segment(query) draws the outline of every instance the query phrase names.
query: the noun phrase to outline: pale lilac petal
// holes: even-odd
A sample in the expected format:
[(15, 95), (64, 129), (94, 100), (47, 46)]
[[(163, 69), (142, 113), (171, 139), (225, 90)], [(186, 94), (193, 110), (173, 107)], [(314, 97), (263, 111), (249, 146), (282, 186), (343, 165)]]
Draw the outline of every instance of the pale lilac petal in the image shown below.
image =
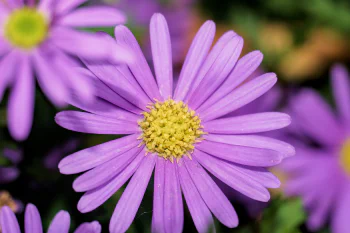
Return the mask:
[(75, 233), (101, 233), (101, 224), (100, 226), (99, 222), (95, 221), (94, 222), (88, 223), (84, 223), (79, 226), (74, 232)]
[[(1, 37), (0, 38), (0, 57), (1, 57), (10, 51), (11, 49), (10, 45)], [(2, 13), (1, 10), (1, 6), (0, 9), (0, 14)], [(0, 26), (1, 24), (1, 17), (0, 19)]]
[(275, 112), (268, 112), (264, 113), (260, 113), (240, 116), (235, 117), (225, 118), (215, 120), (203, 123), (204, 130), (209, 133), (222, 134), (246, 134), (264, 132), (283, 128), (287, 126), (291, 123), (291, 117), (287, 114)]
[(198, 191), (208, 207), (218, 220), (223, 224), (228, 227), (232, 228), (238, 226), (238, 217), (233, 207), (230, 202), (214, 181), (202, 167), (197, 161), (188, 159), (187, 157), (184, 157), (183, 161)]
[(113, 7), (103, 6), (88, 6), (75, 10), (59, 19), (58, 24), (71, 27), (106, 27), (115, 26), (119, 24), (123, 24), (126, 22), (126, 18), (125, 14)]
[(258, 68), (261, 63), (263, 59), (263, 54), (259, 51), (254, 51), (240, 58), (233, 70), (229, 76), (219, 88), (208, 98), (198, 110), (201, 111), (215, 104), (219, 100), (230, 93), (241, 84)]
[(241, 146), (231, 145), (224, 143), (213, 142), (204, 140), (204, 141), (196, 145), (196, 148), (202, 151), (219, 158), (236, 163), (244, 165), (253, 166), (268, 167), (273, 166), (278, 164), (282, 161), (283, 157), (281, 154), (273, 150), (267, 149), (248, 147)]
[(60, 212), (56, 214), (56, 215), (52, 221), (47, 232), (48, 233), (67, 233), (69, 232), (70, 224), (70, 216), (68, 212), (64, 211), (60, 211)]
[(215, 36), (215, 23), (212, 21), (206, 21), (201, 27), (197, 33), (192, 43), (187, 55), (182, 69), (180, 75), (178, 83), (176, 87), (174, 95), (174, 99), (179, 101), (184, 99), (188, 92), (190, 88), (192, 83), (195, 78), (205, 59), (209, 51)]
[[(4, 18), (5, 20), (10, 12), (10, 9), (9, 8), (4, 6), (2, 2), (0, 2), (0, 24), (2, 24), (4, 20)], [(1, 42), (0, 43), (1, 43), (5, 42), (3, 41)]]
[(192, 82), (187, 94), (185, 98), (184, 97), (185, 102), (188, 102), (189, 97), (191, 97), (194, 92), (202, 81), (203, 79), (206, 75), (211, 69), (216, 60), (220, 57), (219, 56), (228, 43), (232, 40), (233, 36), (234, 37), (238, 35), (232, 31), (228, 31), (222, 36), (221, 37), (210, 52), (201, 66), (196, 75), (196, 76)]
[(133, 34), (126, 26), (120, 25), (115, 28), (115, 35), (117, 42), (123, 45), (127, 48), (131, 50), (135, 55), (135, 62), (128, 64), (129, 68), (140, 85), (152, 101), (155, 98), (160, 100), (161, 98), (157, 84), (150, 68), (137, 41)]
[(266, 202), (270, 199), (269, 191), (254, 179), (242, 172), (240, 168), (226, 162), (222, 160), (217, 159), (205, 153), (198, 151), (196, 151), (193, 155), (194, 158), (210, 172), (219, 179), (221, 180), (229, 186), (241, 193), (255, 200)]
[(294, 147), (289, 144), (279, 140), (267, 137), (255, 135), (226, 135), (210, 134), (203, 137), (207, 140), (215, 142), (223, 143), (240, 146), (259, 148), (273, 150), (282, 154), (283, 157), (287, 157), (295, 155), (295, 151)]
[(109, 118), (88, 113), (75, 111), (64, 111), (57, 114), (55, 118), (56, 123), (62, 127), (73, 131), (85, 133), (100, 134), (131, 134), (140, 132), (137, 122), (132, 123), (128, 121), (121, 120)]
[(341, 119), (344, 123), (349, 125), (350, 119), (350, 82), (349, 80), (350, 76), (345, 67), (344, 67), (340, 65), (337, 65), (333, 67), (331, 72), (332, 82), (333, 95), (335, 99), (337, 107), (338, 112), (341, 118)]
[(28, 136), (30, 132), (32, 126), (34, 106), (34, 99), (35, 83), (31, 67), (30, 61), (28, 57), (23, 57), (19, 62), (18, 76), (11, 93), (9, 98), (8, 109), (8, 127), (11, 134), (15, 139), (20, 141), (25, 140)]
[(25, 232), (28, 233), (41, 233), (43, 232), (41, 218), (38, 210), (34, 205), (30, 204), (28, 204), (25, 211)]
[(86, 2), (88, 0), (61, 0), (57, 2), (55, 10), (58, 14), (63, 14), (68, 12), (74, 9), (80, 5)]
[(138, 134), (126, 136), (109, 142), (108, 142), (89, 148), (85, 149), (70, 155), (63, 159), (59, 164), (59, 169), (62, 174), (74, 174), (82, 172), (90, 169), (100, 165), (116, 157), (137, 146), (140, 142), (137, 140)]
[(97, 208), (101, 205), (106, 201), (119, 190), (122, 185), (132, 176), (141, 163), (145, 157), (145, 152), (141, 150), (141, 152), (123, 171), (118, 174), (111, 180), (107, 182), (103, 185), (93, 190), (86, 192), (79, 201), (78, 206), (78, 210), (83, 213), (89, 212)]
[(152, 51), (152, 55), (156, 77), (160, 93), (164, 100), (165, 99), (172, 98), (173, 84), (172, 52), (171, 45), (169, 30), (166, 20), (162, 14), (157, 13), (152, 16), (150, 24), (150, 34)]
[(332, 232), (337, 233), (350, 233), (349, 211), (348, 207), (350, 206), (350, 185), (346, 184), (342, 192), (338, 197), (336, 206), (334, 214), (332, 217), (332, 221), (331, 226)]
[(178, 173), (177, 164), (167, 160), (165, 161), (164, 182), (164, 198), (163, 209), (164, 217), (163, 215), (164, 221), (164, 226), (165, 232), (170, 233), (181, 233), (183, 229), (184, 217), (184, 213), (182, 197), (179, 177)]
[(208, 71), (202, 81), (198, 86), (189, 99), (189, 105), (192, 109), (196, 109), (210, 96), (215, 92), (218, 87), (222, 84), (234, 67), (241, 53), (243, 46), (243, 39), (239, 36), (235, 36), (227, 43), (223, 49), (218, 55), (218, 57), (212, 65), (212, 66)]
[(293, 118), (302, 129), (304, 133), (311, 137), (318, 142), (327, 145), (337, 145), (342, 140), (344, 136), (344, 132), (341, 126), (337, 120), (329, 105), (325, 102), (319, 94), (312, 90), (308, 89), (301, 91), (296, 97), (291, 100), (291, 113)]
[(1, 58), (0, 67), (1, 78), (0, 79), (0, 103), (2, 99), (5, 89), (13, 83), (16, 67), (15, 62), (18, 61), (19, 57), (19, 54), (15, 52), (13, 52)]
[(185, 199), (195, 225), (198, 232), (201, 233), (208, 233), (209, 228), (214, 226), (214, 221), (210, 211), (197, 189), (191, 178), (191, 177), (181, 159), (178, 165), (179, 176), (181, 184), (181, 188), (184, 194)]
[(19, 225), (15, 215), (12, 211), (8, 206), (4, 206), (6, 207), (2, 207), (0, 211), (0, 224), (3, 233), (21, 233)]
[(153, 203), (152, 224), (152, 232), (155, 233), (160, 233), (165, 232), (164, 225), (164, 210), (163, 206), (164, 202), (164, 194), (165, 182), (164, 184), (165, 176), (165, 162), (164, 158), (158, 156), (156, 163), (154, 179), (154, 190)]
[(268, 73), (255, 79), (244, 84), (231, 93), (220, 100), (215, 104), (199, 113), (203, 122), (209, 121), (218, 118), (227, 114), (251, 102), (259, 97), (268, 91), (277, 81), (276, 75), (273, 73)]
[(76, 192), (84, 192), (98, 187), (114, 177), (117, 174), (124, 170), (135, 158), (139, 153), (140, 155), (141, 148), (136, 147), (115, 158), (103, 164), (98, 166), (91, 170), (83, 174), (76, 179), (73, 184), (73, 187)]
[(152, 174), (156, 161), (156, 155), (150, 155), (144, 159), (142, 163), (133, 176), (122, 195), (114, 211), (110, 224), (110, 232), (124, 232), (128, 229), (136, 215), (138, 209), (140, 205), (145, 192)]

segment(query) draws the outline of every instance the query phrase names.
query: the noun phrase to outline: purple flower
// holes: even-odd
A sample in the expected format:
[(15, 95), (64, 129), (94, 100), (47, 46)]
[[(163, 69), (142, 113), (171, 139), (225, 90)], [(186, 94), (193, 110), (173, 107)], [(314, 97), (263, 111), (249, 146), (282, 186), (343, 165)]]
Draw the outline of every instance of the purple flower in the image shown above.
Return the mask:
[(18, 177), (20, 172), (19, 171), (16, 166), (22, 159), (22, 153), (20, 150), (16, 150), (8, 148), (5, 148), (2, 153), (4, 158), (10, 161), (13, 164), (10, 166), (6, 166), (0, 165), (0, 184), (8, 183), (13, 181)]
[(250, 134), (282, 128), (290, 124), (290, 118), (287, 114), (270, 112), (225, 118), (221, 117), (249, 103), (265, 93), (276, 83), (277, 79), (274, 73), (265, 74), (247, 83), (242, 83), (260, 65), (262, 54), (257, 51), (250, 53), (238, 60), (243, 46), (243, 39), (232, 31), (225, 33), (210, 51), (215, 33), (215, 24), (209, 20), (202, 26), (194, 39), (181, 72), (177, 86), (173, 87), (172, 59), (170, 37), (166, 20), (161, 14), (156, 14), (151, 18), (150, 29), (155, 75), (155, 79), (134, 36), (125, 26), (116, 26), (115, 35), (118, 41), (133, 50), (136, 55), (136, 63), (118, 66), (86, 64), (90, 71), (83, 72), (94, 79), (98, 97), (94, 104), (87, 104), (79, 99), (71, 100), (71, 104), (87, 112), (67, 111), (57, 114), (56, 122), (63, 127), (74, 131), (98, 134), (124, 134), (129, 135), (122, 138), (80, 151), (65, 158), (59, 163), (60, 173), (67, 174), (85, 173), (76, 179), (73, 185), (76, 192), (86, 192), (78, 203), (78, 209), (84, 213), (92, 211), (101, 205), (131, 178), (123, 194), (116, 207), (110, 223), (110, 233), (126, 232), (132, 222), (140, 205), (152, 174), (155, 168), (152, 232), (182, 232), (184, 217), (182, 194), (183, 193), (198, 232), (206, 232), (213, 222), (212, 213), (225, 225), (232, 228), (238, 226), (238, 218), (234, 209), (227, 198), (206, 170), (231, 187), (255, 200), (268, 201), (270, 196), (267, 188), (279, 187), (280, 182), (266, 168), (280, 163), (282, 159), (294, 154), (294, 148), (284, 142), (269, 138)]
[[(25, 211), (25, 223), (24, 228), (26, 233), (43, 233), (41, 218), (37, 208), (33, 204), (28, 204)], [(21, 233), (20, 227), (15, 215), (9, 207), (6, 206), (1, 209), (0, 214), (0, 228), (2, 229), (2, 233)], [(60, 211), (54, 218), (51, 223), (47, 232), (48, 233), (68, 233), (70, 226), (70, 216), (68, 212), (64, 211)], [(101, 228), (100, 224), (96, 221), (82, 224), (73, 232), (76, 233), (101, 233)]]
[(286, 185), (286, 193), (289, 195), (297, 195), (302, 197), (305, 207), (309, 213), (308, 226), (311, 230), (316, 230), (322, 227), (330, 219), (332, 232), (337, 233), (343, 233), (350, 232), (349, 217), (350, 195), (350, 139), (349, 135), (350, 129), (350, 89), (349, 76), (345, 68), (339, 65), (335, 65), (331, 71), (333, 93), (336, 105), (336, 112), (333, 112), (330, 106), (323, 100), (321, 96), (314, 91), (309, 89), (302, 90), (292, 101), (288, 109), (293, 118), (293, 132), (294, 138), (293, 144), (296, 145), (297, 156), (287, 160), (280, 167), (287, 172), (289, 179)]
[(35, 6), (35, 1), (31, 0), (8, 0), (0, 2), (0, 48), (0, 102), (6, 88), (11, 87), (12, 91), (9, 97), (8, 110), (8, 125), (11, 135), (17, 140), (23, 140), (27, 138), (31, 128), (33, 115), (35, 81), (33, 77), (36, 75), (40, 86), (52, 103), (60, 107), (65, 105), (71, 89), (77, 89), (79, 95), (87, 100), (91, 99), (92, 86), (69, 67), (80, 65), (72, 56), (78, 56), (82, 58), (96, 61), (107, 60), (114, 62), (128, 61), (130, 57), (129, 53), (115, 43), (110, 44), (104, 43), (105, 37), (73, 29), (77, 27), (114, 26), (125, 21), (125, 15), (111, 7), (87, 7), (74, 9), (87, 0), (62, 0), (58, 1), (42, 0)]

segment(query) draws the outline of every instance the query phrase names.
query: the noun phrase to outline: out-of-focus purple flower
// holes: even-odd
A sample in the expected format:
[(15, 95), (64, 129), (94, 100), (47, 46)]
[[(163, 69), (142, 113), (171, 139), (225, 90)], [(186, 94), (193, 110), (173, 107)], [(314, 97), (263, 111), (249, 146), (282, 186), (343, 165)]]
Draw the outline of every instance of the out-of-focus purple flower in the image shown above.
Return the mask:
[(22, 154), (21, 150), (17, 150), (8, 148), (5, 148), (2, 153), (2, 156), (10, 162), (11, 162), (12, 165), (10, 166), (6, 166), (0, 165), (0, 184), (8, 183), (13, 181), (14, 180), (18, 177), (20, 172), (19, 171), (16, 166), (22, 159)]
[(336, 105), (336, 112), (334, 113), (328, 104), (322, 98), (319, 94), (312, 90), (308, 89), (303, 90), (296, 96), (292, 99), (288, 109), (293, 118), (293, 143), (296, 147), (297, 155), (293, 158), (286, 160), (280, 167), (287, 173), (289, 180), (286, 185), (286, 193), (289, 195), (297, 195), (302, 197), (305, 206), (309, 213), (308, 226), (311, 230), (316, 230), (322, 227), (330, 218), (331, 228), (333, 233), (344, 233), (349, 232), (350, 226), (349, 218), (350, 194), (350, 84), (349, 75), (343, 66), (337, 65), (332, 68), (331, 74), (333, 93)]
[(82, 27), (113, 26), (125, 22), (125, 15), (113, 7), (106, 7), (94, 6), (75, 9), (87, 0), (63, 0), (57, 1), (41, 0), (36, 7), (33, 0), (24, 1), (10, 0), (0, 1), (0, 72), (1, 76), (0, 83), (0, 102), (6, 88), (10, 86), (12, 90), (9, 97), (7, 121), (10, 133), (17, 140), (25, 140), (30, 132), (33, 118), (35, 81), (34, 76), (36, 76), (39, 84), (45, 94), (56, 106), (60, 107), (65, 105), (72, 89), (77, 90), (77, 94), (87, 101), (91, 101), (93, 88), (88, 80), (84, 79), (71, 68), (79, 65), (74, 57), (97, 61), (106, 60), (115, 63), (130, 61), (132, 56), (127, 50), (113, 42), (107, 43), (104, 36), (76, 30), (73, 28)]
[[(183, 228), (184, 215), (182, 191), (198, 232), (207, 232), (209, 226), (213, 224), (212, 212), (224, 225), (232, 228), (238, 226), (238, 218), (233, 207), (227, 198), (206, 170), (231, 187), (253, 199), (267, 202), (271, 196), (266, 188), (277, 188), (281, 182), (265, 168), (278, 164), (285, 158), (294, 154), (294, 148), (287, 143), (266, 137), (253, 135), (257, 133), (283, 128), (290, 123), (290, 118), (287, 114), (272, 112), (222, 118), (227, 114), (253, 101), (268, 91), (277, 81), (276, 75), (271, 72), (245, 83), (246, 78), (260, 65), (262, 54), (257, 51), (250, 53), (239, 59), (243, 44), (243, 39), (232, 31), (225, 33), (211, 49), (215, 34), (215, 24), (209, 20), (202, 26), (194, 39), (180, 74), (176, 88), (173, 88), (173, 69), (170, 36), (167, 23), (163, 15), (156, 14), (151, 18), (150, 29), (155, 75), (155, 79), (133, 34), (124, 26), (116, 26), (115, 33), (117, 40), (128, 46), (137, 55), (136, 63), (122, 66), (96, 65), (87, 63), (89, 71), (83, 72), (95, 79), (99, 91), (97, 100), (92, 106), (78, 99), (72, 100), (71, 104), (85, 111), (65, 111), (57, 114), (56, 121), (59, 125), (70, 130), (87, 133), (102, 134), (124, 134), (128, 136), (75, 153), (62, 160), (59, 165), (60, 173), (67, 174), (86, 172), (76, 179), (73, 185), (76, 192), (85, 192), (78, 204), (78, 209), (85, 214), (97, 208), (113, 195), (124, 183), (131, 179), (119, 201), (110, 222), (110, 233), (126, 232), (132, 222), (140, 205), (152, 174), (155, 169), (152, 232), (162, 233), (167, 232), (181, 233)], [(115, 75), (120, 77), (116, 82)]]
[(59, 162), (66, 154), (71, 153), (76, 150), (79, 144), (79, 140), (77, 139), (70, 139), (70, 140), (66, 142), (62, 145), (55, 147), (48, 153), (44, 160), (44, 166), (48, 169), (53, 170), (57, 170)]
[[(43, 233), (42, 224), (40, 214), (37, 208), (33, 204), (28, 204), (25, 211), (25, 215), (24, 228), (26, 233)], [(2, 233), (21, 233), (20, 227), (15, 215), (9, 207), (5, 205), (0, 211), (0, 228), (2, 229)], [(60, 211), (54, 218), (51, 223), (47, 232), (50, 233), (68, 233), (70, 228), (70, 216), (68, 212), (64, 211)], [(100, 224), (96, 221), (82, 224), (73, 232), (76, 233), (101, 233), (101, 228)]]

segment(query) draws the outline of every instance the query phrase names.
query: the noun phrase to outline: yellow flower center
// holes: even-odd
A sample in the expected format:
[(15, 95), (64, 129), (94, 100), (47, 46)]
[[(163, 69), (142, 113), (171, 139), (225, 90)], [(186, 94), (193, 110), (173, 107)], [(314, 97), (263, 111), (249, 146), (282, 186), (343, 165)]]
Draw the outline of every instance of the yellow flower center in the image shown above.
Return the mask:
[(188, 155), (190, 157), (194, 149), (194, 144), (201, 141), (201, 136), (205, 134), (202, 130), (201, 121), (194, 111), (189, 109), (189, 107), (181, 101), (177, 102), (171, 99), (161, 102), (157, 102), (149, 106), (150, 112), (143, 112), (144, 119), (138, 123), (144, 133), (138, 138), (143, 140), (141, 144), (146, 144), (147, 152), (156, 153), (160, 156), (166, 159), (170, 159), (173, 163), (174, 158), (178, 160), (184, 155)]
[(3, 206), (7, 206), (10, 207), (13, 211), (17, 211), (19, 207), (16, 203), (11, 196), (9, 192), (5, 191), (0, 191), (0, 210)]
[(45, 40), (46, 36), (47, 37), (49, 25), (44, 15), (34, 8), (24, 7), (23, 8), (15, 10), (10, 14), (5, 24), (5, 28), (4, 32), (5, 36), (10, 43), (15, 46), (24, 49), (30, 49), (35, 47)]
[(350, 139), (347, 139), (344, 144), (341, 150), (341, 154), (340, 161), (342, 166), (346, 173), (350, 175)]

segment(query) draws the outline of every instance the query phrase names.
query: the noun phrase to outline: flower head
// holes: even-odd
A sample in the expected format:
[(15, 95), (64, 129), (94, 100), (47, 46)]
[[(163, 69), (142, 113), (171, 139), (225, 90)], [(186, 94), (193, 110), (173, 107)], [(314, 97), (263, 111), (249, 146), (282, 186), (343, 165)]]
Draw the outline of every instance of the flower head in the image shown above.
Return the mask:
[(134, 36), (125, 26), (116, 26), (115, 33), (117, 41), (131, 49), (137, 55), (135, 63), (119, 66), (85, 63), (89, 69), (79, 71), (94, 79), (98, 97), (93, 104), (87, 104), (79, 99), (71, 99), (70, 103), (87, 112), (67, 111), (57, 114), (56, 121), (61, 126), (74, 131), (99, 134), (124, 134), (128, 136), (75, 153), (62, 160), (59, 165), (60, 172), (66, 174), (85, 173), (76, 179), (72, 187), (79, 192), (86, 192), (78, 203), (78, 209), (84, 213), (94, 210), (101, 205), (132, 177), (116, 207), (110, 223), (110, 233), (126, 232), (132, 222), (140, 205), (152, 174), (155, 169), (152, 232), (181, 232), (183, 227), (184, 213), (182, 197), (183, 193), (198, 232), (206, 232), (213, 223), (212, 212), (225, 226), (232, 227), (238, 226), (238, 218), (233, 207), (227, 198), (205, 169), (231, 187), (256, 200), (267, 201), (270, 197), (267, 188), (279, 187), (279, 180), (264, 168), (280, 163), (283, 158), (294, 154), (294, 149), (284, 142), (251, 134), (282, 128), (291, 123), (287, 114), (270, 112), (233, 117), (224, 117), (229, 113), (238, 109), (262, 95), (272, 87), (277, 80), (275, 74), (265, 74), (248, 82), (243, 83), (260, 64), (262, 56), (257, 50), (238, 60), (243, 46), (243, 39), (232, 31), (225, 33), (210, 52), (215, 33), (215, 24), (211, 21), (206, 22), (200, 29), (193, 41), (176, 86), (173, 83), (171, 40), (165, 18), (160, 14), (155, 14), (151, 20), (150, 29), (155, 75), (155, 79)]
[(343, 66), (337, 65), (333, 67), (331, 75), (332, 79), (333, 93), (336, 105), (336, 112), (333, 112), (329, 105), (315, 91), (307, 89), (302, 91), (292, 100), (288, 109), (294, 120), (291, 129), (293, 136), (293, 144), (296, 145), (297, 156), (287, 160), (280, 166), (289, 175), (289, 180), (286, 185), (286, 193), (289, 195), (297, 195), (302, 197), (305, 207), (309, 212), (308, 227), (313, 230), (319, 229), (327, 222), (330, 216), (332, 232), (337, 233), (347, 232), (349, 228), (348, 216), (349, 214), (348, 206), (350, 205), (350, 145), (349, 141), (350, 137), (350, 89), (349, 76), (346, 70)]
[[(28, 204), (25, 211), (25, 223), (24, 228), (26, 233), (43, 233), (41, 218), (37, 208), (33, 204)], [(5, 205), (0, 211), (0, 228), (2, 231), (2, 233), (21, 233), (20, 227), (15, 215), (9, 207)], [(47, 232), (48, 233), (68, 233), (70, 226), (70, 215), (65, 211), (60, 211), (54, 218), (51, 223)], [(81, 224), (73, 233), (101, 233), (101, 227), (98, 222), (94, 221), (95, 222)]]
[(115, 63), (131, 60), (131, 56), (128, 51), (115, 43), (104, 43), (105, 37), (101, 35), (75, 30), (74, 27), (82, 27), (113, 26), (125, 22), (125, 15), (111, 7), (101, 7), (95, 6), (76, 9), (79, 5), (85, 2), (85, 0), (73, 1), (69, 0), (55, 1), (41, 0), (36, 6), (32, 0), (24, 1), (5, 0), (0, 2), (0, 59), (0, 102), (7, 87), (11, 87), (12, 91), (9, 97), (8, 110), (8, 125), (11, 135), (18, 140), (26, 139), (31, 129), (34, 105), (34, 96), (35, 82), (33, 78), (36, 74), (40, 86), (49, 99), (57, 106), (64, 106), (71, 93), (71, 89), (78, 89), (77, 94), (86, 100), (90, 100), (93, 89), (90, 83), (70, 68), (78, 65), (76, 57), (96, 61), (106, 60)]

